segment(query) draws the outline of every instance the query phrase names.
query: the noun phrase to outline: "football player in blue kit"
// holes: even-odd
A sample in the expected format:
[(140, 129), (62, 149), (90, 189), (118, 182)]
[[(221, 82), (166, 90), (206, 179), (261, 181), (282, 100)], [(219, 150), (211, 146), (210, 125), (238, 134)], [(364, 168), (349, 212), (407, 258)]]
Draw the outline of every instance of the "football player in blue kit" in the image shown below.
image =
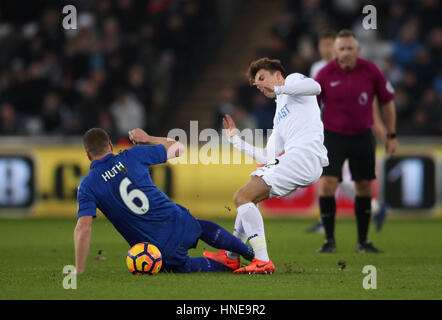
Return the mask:
[(195, 248), (199, 239), (216, 248), (236, 252), (251, 261), (254, 257), (253, 249), (245, 244), (239, 239), (215, 223), (194, 218), (187, 209), (169, 200), (167, 196), (153, 184), (147, 166), (163, 163), (172, 158), (179, 157), (184, 151), (184, 146), (175, 140), (151, 136), (141, 129), (134, 129), (129, 132), (129, 139), (137, 145), (116, 155), (113, 154), (113, 146), (106, 131), (100, 128), (92, 128), (83, 135), (83, 145), (91, 163), (89, 172), (80, 180), (78, 188), (78, 219), (74, 233), (76, 273), (84, 273), (90, 244), (92, 222), (98, 208), (114, 226), (131, 247), (139, 242), (149, 242), (157, 246), (161, 252), (163, 260), (163, 270), (180, 273), (220, 271), (233, 271), (224, 265), (206, 257), (188, 257), (188, 249)]

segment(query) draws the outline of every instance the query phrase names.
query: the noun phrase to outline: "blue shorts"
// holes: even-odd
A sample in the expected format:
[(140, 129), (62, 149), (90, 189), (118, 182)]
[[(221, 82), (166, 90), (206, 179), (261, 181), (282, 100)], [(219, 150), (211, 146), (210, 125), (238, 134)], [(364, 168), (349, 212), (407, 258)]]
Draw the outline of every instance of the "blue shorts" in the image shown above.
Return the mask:
[(163, 266), (162, 271), (168, 272), (185, 273), (190, 273), (190, 258), (188, 255), (188, 250), (196, 247), (199, 239), (202, 233), (201, 227), (199, 223), (190, 213), (186, 208), (180, 206), (182, 210), (180, 217), (183, 228), (182, 229), (182, 235), (174, 252), (168, 252), (167, 256), (167, 260), (163, 262)]

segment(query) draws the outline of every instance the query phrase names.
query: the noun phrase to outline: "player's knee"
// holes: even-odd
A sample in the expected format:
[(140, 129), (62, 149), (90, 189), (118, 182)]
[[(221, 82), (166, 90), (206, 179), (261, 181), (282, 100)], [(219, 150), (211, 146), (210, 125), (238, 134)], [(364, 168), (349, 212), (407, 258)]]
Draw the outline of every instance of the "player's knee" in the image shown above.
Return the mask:
[(359, 181), (356, 181), (355, 183), (355, 187), (356, 195), (359, 196), (371, 196), (372, 189), (372, 185), (371, 180), (363, 180)]
[(248, 195), (242, 191), (242, 188), (235, 193), (233, 200), (236, 207), (238, 207), (246, 203), (251, 202), (251, 201), (250, 197), (246, 196)]
[(338, 185), (338, 179), (334, 177), (333, 177), (324, 176), (320, 178), (319, 188), (320, 196), (334, 196), (335, 193)]

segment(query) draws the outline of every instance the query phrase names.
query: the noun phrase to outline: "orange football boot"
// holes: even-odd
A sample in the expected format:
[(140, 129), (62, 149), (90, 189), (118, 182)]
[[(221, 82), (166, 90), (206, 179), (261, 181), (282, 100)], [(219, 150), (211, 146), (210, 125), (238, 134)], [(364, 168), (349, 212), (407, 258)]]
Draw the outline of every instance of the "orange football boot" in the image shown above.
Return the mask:
[(275, 267), (272, 261), (270, 260), (267, 262), (262, 261), (255, 258), (255, 259), (252, 260), (252, 263), (245, 267), (240, 268), (235, 270), (234, 273), (237, 274), (271, 274), (275, 272)]

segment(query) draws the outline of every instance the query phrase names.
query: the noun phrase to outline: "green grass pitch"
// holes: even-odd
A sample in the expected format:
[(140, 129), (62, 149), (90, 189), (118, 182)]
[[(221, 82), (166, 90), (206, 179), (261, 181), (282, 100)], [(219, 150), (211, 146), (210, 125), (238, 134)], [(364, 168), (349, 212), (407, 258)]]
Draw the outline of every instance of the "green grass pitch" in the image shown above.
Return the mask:
[[(386, 252), (379, 254), (355, 254), (356, 225), (353, 219), (338, 220), (336, 229), (338, 253), (317, 255), (315, 251), (323, 242), (322, 234), (305, 234), (305, 229), (313, 224), (314, 220), (286, 219), (265, 219), (269, 253), (276, 267), (276, 273), (272, 275), (235, 275), (231, 273), (161, 274), (153, 276), (135, 276), (129, 273), (125, 264), (125, 256), (129, 246), (105, 218), (97, 218), (93, 224), (91, 246), (86, 272), (77, 278), (77, 290), (67, 290), (63, 288), (63, 266), (74, 264), (73, 231), (76, 219), (41, 219), (0, 219), (0, 299), (132, 299), (201, 300), (224, 299), (232, 300), (279, 299), (283, 300), (304, 299), (442, 299), (442, 220), (388, 220), (380, 233), (375, 233), (371, 227), (369, 240)], [(364, 265), (374, 265), (377, 271), (377, 289), (365, 290), (362, 284), (365, 276), (362, 272)], [(189, 253), (193, 256), (202, 255), (202, 251), (211, 247), (200, 241), (198, 247)], [(230, 231), (233, 227), (233, 220), (217, 220), (217, 222)], [(345, 261), (345, 268), (341, 270), (339, 260)], [(97, 260), (98, 256), (107, 259)]]

